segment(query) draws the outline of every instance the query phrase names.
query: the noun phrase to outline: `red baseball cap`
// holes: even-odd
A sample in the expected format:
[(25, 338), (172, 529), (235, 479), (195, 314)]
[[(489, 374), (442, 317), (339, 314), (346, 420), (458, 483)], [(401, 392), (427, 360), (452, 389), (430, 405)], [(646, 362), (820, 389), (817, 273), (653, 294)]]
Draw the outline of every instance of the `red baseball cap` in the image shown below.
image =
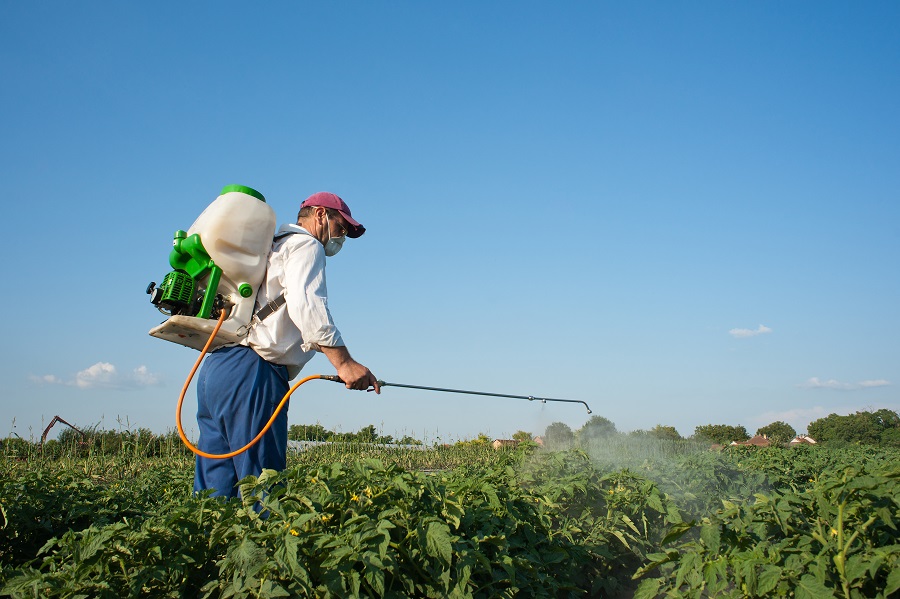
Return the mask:
[(352, 218), (350, 209), (347, 205), (340, 197), (333, 193), (327, 192), (318, 192), (308, 197), (301, 205), (301, 208), (309, 206), (319, 206), (333, 209), (339, 212), (350, 227), (346, 235), (351, 238), (358, 238), (366, 231), (365, 227)]

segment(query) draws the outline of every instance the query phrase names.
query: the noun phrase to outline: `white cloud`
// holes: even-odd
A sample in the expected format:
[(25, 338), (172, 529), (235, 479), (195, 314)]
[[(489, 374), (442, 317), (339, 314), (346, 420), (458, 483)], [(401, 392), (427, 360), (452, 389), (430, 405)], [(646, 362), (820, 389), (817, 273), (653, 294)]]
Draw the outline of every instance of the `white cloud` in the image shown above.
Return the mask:
[(58, 377), (52, 374), (44, 375), (43, 376), (31, 375), (29, 377), (32, 382), (42, 385), (47, 384), (63, 384), (64, 382)]
[(816, 377), (812, 377), (805, 383), (797, 386), (812, 389), (830, 389), (846, 391), (887, 386), (893, 384), (888, 381), (883, 379), (871, 380), (866, 380), (855, 383), (848, 383), (839, 381), (834, 379), (830, 379), (823, 381)]
[(135, 368), (132, 374), (132, 381), (139, 386), (151, 386), (159, 384), (159, 376), (153, 373), (150, 373), (145, 365), (138, 366), (140, 367)]
[(863, 388), (879, 387), (886, 386), (890, 386), (891, 382), (884, 379), (879, 379), (875, 380), (869, 380), (861, 381), (857, 384)]
[(138, 366), (130, 373), (124, 375), (119, 373), (115, 365), (108, 362), (99, 362), (79, 372), (71, 379), (65, 380), (53, 374), (39, 375), (29, 375), (29, 379), (36, 384), (43, 385), (47, 384), (73, 386), (81, 389), (102, 388), (129, 388), (151, 386), (160, 384), (160, 378), (156, 373), (151, 373), (145, 365)]
[(744, 338), (753, 337), (762, 334), (767, 334), (772, 332), (772, 329), (764, 325), (760, 324), (757, 329), (753, 329), (735, 328), (730, 330), (729, 334), (736, 338)]
[(106, 362), (99, 362), (77, 373), (74, 381), (74, 385), (80, 388), (87, 388), (109, 386), (113, 383), (116, 373), (116, 368), (113, 364)]

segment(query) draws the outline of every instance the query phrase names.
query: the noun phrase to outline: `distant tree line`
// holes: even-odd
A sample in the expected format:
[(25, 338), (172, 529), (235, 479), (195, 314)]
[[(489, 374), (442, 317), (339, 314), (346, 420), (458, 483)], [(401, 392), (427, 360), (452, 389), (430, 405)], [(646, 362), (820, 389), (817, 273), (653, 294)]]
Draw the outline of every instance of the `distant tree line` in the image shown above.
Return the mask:
[[(845, 416), (833, 414), (810, 423), (808, 427), (808, 435), (825, 446), (868, 445), (900, 447), (900, 414), (884, 408), (873, 412), (863, 411)], [(750, 435), (744, 425), (708, 424), (695, 427), (694, 434), (686, 439), (672, 426), (658, 424), (653, 429), (632, 431), (627, 435), (673, 441), (688, 440), (725, 445), (750, 439)], [(605, 417), (595, 415), (588, 420), (583, 427), (575, 431), (563, 422), (554, 422), (545, 429), (543, 439), (546, 446), (553, 448), (564, 447), (592, 439), (601, 439), (623, 434), (617, 431), (615, 424)], [(777, 421), (757, 429), (756, 435), (765, 435), (772, 444), (786, 444), (797, 436), (797, 431), (790, 425), (782, 421)]]
[(808, 427), (808, 434), (819, 442), (833, 446), (858, 445), (876, 445), (896, 447), (900, 447), (900, 415), (896, 412), (885, 409), (881, 409), (874, 412), (859, 411), (854, 414), (843, 416), (834, 413), (810, 423)]
[(312, 425), (296, 424), (289, 426), (288, 435), (288, 440), (305, 441), (348, 442), (382, 444), (422, 445), (422, 441), (416, 439), (409, 435), (396, 439), (390, 435), (383, 435), (378, 432), (375, 426), (371, 424), (362, 428), (357, 432), (350, 432), (342, 433), (329, 430), (318, 424)]

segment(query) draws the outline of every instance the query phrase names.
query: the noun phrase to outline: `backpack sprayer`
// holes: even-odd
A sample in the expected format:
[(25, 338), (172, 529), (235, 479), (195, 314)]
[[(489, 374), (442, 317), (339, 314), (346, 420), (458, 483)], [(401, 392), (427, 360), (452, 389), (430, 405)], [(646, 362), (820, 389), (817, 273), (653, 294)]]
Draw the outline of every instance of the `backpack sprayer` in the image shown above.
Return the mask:
[(159, 287), (152, 281), (147, 288), (150, 300), (169, 319), (150, 331), (151, 335), (199, 350), (203, 348), (220, 314), (226, 311), (226, 317), (214, 341), (213, 349), (226, 344), (239, 342), (249, 333), (249, 325), (254, 314), (255, 296), (265, 276), (267, 261), (276, 227), (276, 215), (260, 193), (248, 187), (230, 184), (201, 214), (187, 231), (179, 230), (175, 232), (169, 263), (174, 270), (166, 275)]
[[(198, 456), (216, 459), (230, 458), (242, 453), (258, 442), (269, 429), (290, 397), (299, 386), (314, 379), (344, 383), (338, 376), (316, 374), (301, 379), (288, 390), (261, 431), (244, 447), (226, 454), (211, 454), (201, 451), (188, 440), (181, 422), (182, 405), (189, 385), (207, 352), (227, 344), (239, 343), (248, 333), (255, 313), (255, 297), (265, 275), (267, 262), (276, 225), (276, 215), (259, 191), (240, 185), (229, 185), (201, 214), (187, 231), (179, 230), (175, 232), (169, 263), (174, 270), (167, 274), (159, 286), (151, 281), (146, 290), (152, 304), (169, 318), (150, 331), (150, 335), (199, 350), (200, 354), (184, 383), (176, 409), (176, 424), (181, 441)], [(592, 414), (587, 402), (579, 400), (536, 397), (421, 386), (378, 381), (379, 385), (443, 392), (548, 402), (580, 403)]]

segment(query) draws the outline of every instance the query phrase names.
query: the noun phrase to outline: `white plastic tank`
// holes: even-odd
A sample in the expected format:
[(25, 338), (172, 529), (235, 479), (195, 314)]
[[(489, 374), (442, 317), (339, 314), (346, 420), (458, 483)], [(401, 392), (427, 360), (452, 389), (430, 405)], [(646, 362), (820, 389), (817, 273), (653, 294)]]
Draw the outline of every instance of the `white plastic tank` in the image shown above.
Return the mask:
[[(199, 234), (203, 246), (211, 258), (223, 271), (218, 287), (218, 293), (234, 306), (228, 318), (223, 324), (213, 347), (238, 340), (246, 335), (246, 326), (253, 316), (256, 293), (264, 278), (277, 222), (275, 211), (266, 203), (262, 194), (251, 188), (239, 185), (228, 185), (221, 193), (200, 215), (189, 229), (187, 235)], [(174, 316), (150, 332), (154, 336), (192, 347), (201, 349), (214, 325), (215, 321), (185, 316)]]

